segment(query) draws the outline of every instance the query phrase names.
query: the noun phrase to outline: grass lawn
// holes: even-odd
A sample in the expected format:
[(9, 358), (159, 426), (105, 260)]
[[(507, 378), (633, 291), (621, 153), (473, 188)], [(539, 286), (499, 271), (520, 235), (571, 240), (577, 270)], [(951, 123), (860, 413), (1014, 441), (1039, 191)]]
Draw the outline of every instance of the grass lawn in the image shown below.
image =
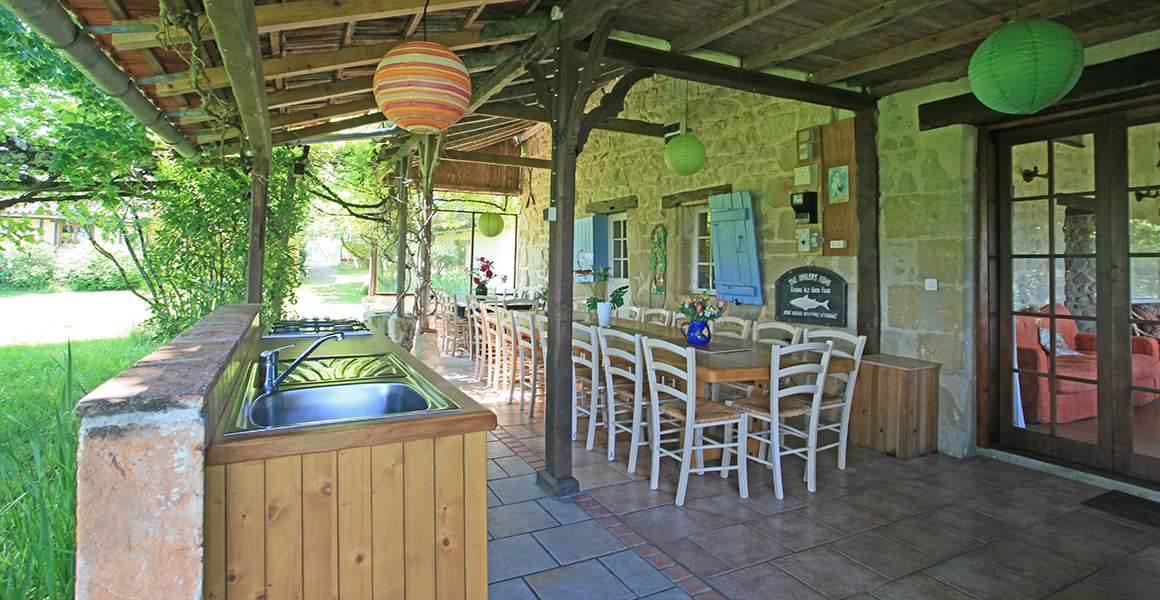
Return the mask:
[(74, 597), (76, 454), (78, 420), (73, 415), (73, 408), (80, 397), (158, 347), (159, 343), (145, 338), (130, 337), (72, 342), (70, 355), (67, 343), (0, 346), (0, 598), (70, 598)]
[(350, 282), (348, 283), (333, 283), (308, 285), (312, 292), (322, 304), (359, 304), (366, 293), (366, 284), (362, 282)]

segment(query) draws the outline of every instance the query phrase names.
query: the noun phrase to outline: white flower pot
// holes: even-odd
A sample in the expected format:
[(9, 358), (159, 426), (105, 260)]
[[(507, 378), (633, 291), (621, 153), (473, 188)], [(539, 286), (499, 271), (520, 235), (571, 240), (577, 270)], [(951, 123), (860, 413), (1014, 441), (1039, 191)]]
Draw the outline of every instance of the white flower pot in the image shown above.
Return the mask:
[(613, 305), (611, 302), (597, 302), (597, 309), (598, 325), (602, 327), (608, 327), (610, 324)]

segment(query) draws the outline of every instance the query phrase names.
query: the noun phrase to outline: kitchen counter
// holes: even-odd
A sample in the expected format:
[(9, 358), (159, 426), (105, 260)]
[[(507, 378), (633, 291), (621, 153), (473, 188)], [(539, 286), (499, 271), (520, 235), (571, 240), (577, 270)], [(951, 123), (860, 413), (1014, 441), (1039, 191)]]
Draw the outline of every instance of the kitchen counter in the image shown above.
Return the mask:
[[(376, 419), (223, 435), (232, 401), (213, 406), (212, 432), (206, 451), (205, 488), (205, 599), (314, 597), (453, 598), (487, 598), (486, 465), (486, 431), (496, 427), (496, 416), (386, 337), (376, 333), (325, 342), (311, 357), (393, 354), (459, 406), (462, 410)], [(299, 347), (282, 351), (280, 359), (294, 358), (317, 338), (305, 337), (262, 340), (253, 346), (251, 361), (262, 351), (297, 342)]]
[[(309, 426), (266, 431), (260, 430), (232, 435), (227, 439), (224, 435), (232, 402), (214, 408), (216, 416), (206, 427), (212, 432), (206, 451), (206, 465), (216, 465), (376, 444), (405, 441), (494, 429), (497, 425), (495, 414), (470, 398), (414, 356), (381, 333), (376, 332), (369, 335), (352, 335), (341, 341), (333, 340), (325, 342), (314, 351), (311, 358), (334, 356), (364, 356), (390, 354), (398, 358), (459, 406), (460, 410), (451, 412), (388, 417), (383, 419)], [(294, 359), (318, 338), (303, 336), (260, 340), (254, 347), (254, 361), (260, 352), (292, 344), (297, 347), (279, 352), (279, 359)], [(239, 377), (238, 385), (242, 385), (244, 377)]]

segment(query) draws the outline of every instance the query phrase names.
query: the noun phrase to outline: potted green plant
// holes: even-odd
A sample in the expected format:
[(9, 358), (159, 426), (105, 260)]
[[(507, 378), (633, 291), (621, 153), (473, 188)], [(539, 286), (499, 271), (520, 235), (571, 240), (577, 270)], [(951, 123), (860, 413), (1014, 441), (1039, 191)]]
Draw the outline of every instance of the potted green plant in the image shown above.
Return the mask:
[(628, 291), (628, 286), (623, 286), (614, 290), (611, 295), (607, 295), (607, 284), (609, 277), (610, 267), (599, 269), (594, 268), (588, 269), (580, 269), (575, 271), (576, 275), (584, 276), (591, 275), (593, 278), (590, 284), (593, 295), (586, 299), (586, 304), (589, 309), (597, 312), (599, 326), (606, 327), (610, 325), (611, 315), (612, 310), (624, 305), (624, 297)]

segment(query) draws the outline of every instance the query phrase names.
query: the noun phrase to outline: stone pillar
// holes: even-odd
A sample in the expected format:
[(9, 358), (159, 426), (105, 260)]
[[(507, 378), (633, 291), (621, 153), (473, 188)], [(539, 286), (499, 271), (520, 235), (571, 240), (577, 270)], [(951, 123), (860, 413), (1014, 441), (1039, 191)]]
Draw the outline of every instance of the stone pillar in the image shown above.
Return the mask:
[[(1097, 315), (1096, 298), (1096, 258), (1071, 258), (1065, 259), (1064, 301), (1071, 314), (1093, 316)], [(1096, 217), (1094, 213), (1088, 210), (1068, 207), (1065, 212), (1063, 229), (1066, 254), (1095, 254)], [(1090, 321), (1074, 321), (1080, 333), (1094, 333), (1095, 323)]]
[(201, 600), (203, 579), (204, 459), (206, 440), (205, 415), (222, 406), (241, 370), (242, 358), (248, 355), (259, 338), (260, 304), (223, 306), (166, 345), (92, 391), (79, 402), (76, 411), (81, 420), (78, 451), (76, 593), (77, 600), (136, 598)]

